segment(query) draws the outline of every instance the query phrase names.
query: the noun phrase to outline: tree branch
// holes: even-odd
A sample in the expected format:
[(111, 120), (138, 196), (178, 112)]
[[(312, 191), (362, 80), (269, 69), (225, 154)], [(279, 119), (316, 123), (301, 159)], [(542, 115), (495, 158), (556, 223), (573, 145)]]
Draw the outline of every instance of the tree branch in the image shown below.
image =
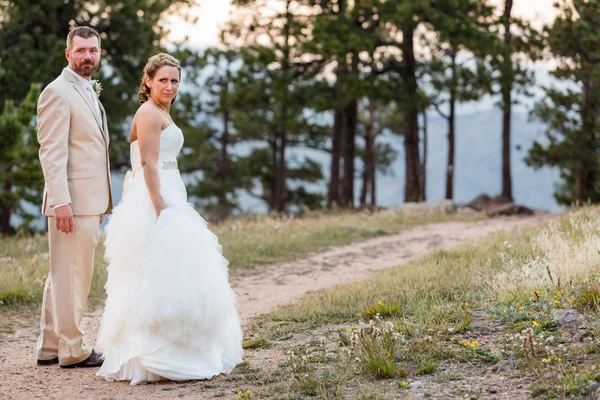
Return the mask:
[(600, 57), (592, 57), (586, 49), (582, 46), (580, 41), (578, 40), (580, 39), (575, 39), (575, 41), (577, 45), (578, 50), (589, 63), (594, 64), (600, 63)]
[(438, 103), (434, 102), (431, 103), (438, 113), (444, 118), (448, 120), (450, 119), (450, 116), (444, 113), (440, 108)]

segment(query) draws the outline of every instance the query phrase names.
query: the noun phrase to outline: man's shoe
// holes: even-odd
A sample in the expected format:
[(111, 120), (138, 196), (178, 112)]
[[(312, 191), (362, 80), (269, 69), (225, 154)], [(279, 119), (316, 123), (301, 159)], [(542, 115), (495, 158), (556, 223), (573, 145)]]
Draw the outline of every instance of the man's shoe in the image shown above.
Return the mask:
[(38, 365), (43, 366), (47, 366), (56, 364), (60, 361), (59, 360), (58, 357), (54, 358), (46, 360), (42, 360), (38, 359), (37, 362)]
[(78, 363), (69, 365), (61, 365), (61, 368), (87, 368), (100, 367), (103, 363), (103, 354), (92, 350), (92, 352), (88, 358)]

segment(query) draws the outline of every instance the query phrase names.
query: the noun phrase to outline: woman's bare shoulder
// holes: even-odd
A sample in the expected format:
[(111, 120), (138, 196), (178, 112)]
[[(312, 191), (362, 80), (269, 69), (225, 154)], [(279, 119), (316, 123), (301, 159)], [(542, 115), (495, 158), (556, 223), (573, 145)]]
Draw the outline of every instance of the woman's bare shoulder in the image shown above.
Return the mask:
[(162, 116), (158, 110), (150, 104), (146, 102), (140, 106), (134, 116), (133, 121), (134, 123), (138, 122), (149, 123), (161, 122)]
[(138, 139), (140, 128), (144, 131), (144, 133), (148, 130), (152, 130), (152, 127), (161, 127), (162, 123), (162, 117), (159, 111), (154, 107), (148, 103), (144, 103), (139, 107), (134, 116), (132, 120), (132, 126), (130, 132), (130, 143)]

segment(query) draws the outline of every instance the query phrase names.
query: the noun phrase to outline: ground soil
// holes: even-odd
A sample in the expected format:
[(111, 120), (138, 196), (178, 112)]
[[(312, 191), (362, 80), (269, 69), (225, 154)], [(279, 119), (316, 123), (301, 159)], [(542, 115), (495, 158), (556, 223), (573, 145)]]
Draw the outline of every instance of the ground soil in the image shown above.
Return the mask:
[[(253, 268), (249, 271), (231, 271), (230, 282), (238, 297), (238, 308), (243, 322), (247, 323), (251, 317), (271, 311), (280, 305), (293, 302), (309, 292), (337, 285), (365, 279), (374, 271), (402, 265), (436, 250), (450, 248), (503, 232), (533, 227), (549, 220), (551, 215), (539, 215), (531, 217), (511, 217), (472, 222), (452, 222), (423, 225), (410, 228), (397, 235), (381, 237), (350, 245), (336, 248), (298, 260)], [(38, 309), (0, 310), (0, 399), (169, 399), (184, 398), (195, 399), (236, 398), (240, 382), (247, 386), (249, 381), (236, 371), (230, 376), (220, 376), (208, 381), (184, 382), (165, 382), (130, 387), (127, 383), (109, 383), (95, 376), (96, 369), (62, 369), (57, 366), (36, 367), (34, 350), (38, 332)], [(486, 393), (485, 398), (520, 398), (529, 396), (523, 383), (513, 380), (514, 390), (508, 390), (503, 377), (483, 377), (476, 373), (469, 375), (469, 371), (451, 371), (459, 367), (448, 366), (445, 373), (455, 376), (472, 377), (460, 383), (466, 387), (461, 397)], [(266, 349), (246, 350), (245, 357), (247, 364), (243, 373), (245, 377), (250, 373), (262, 378), (255, 381), (265, 383), (265, 376), (281, 380), (279, 364), (286, 358), (283, 347), (274, 345)], [(423, 381), (431, 398), (452, 398), (456, 395), (448, 392), (448, 380), (432, 376)], [(102, 310), (97, 308), (86, 313), (83, 324), (89, 344), (94, 343)], [(409, 398), (422, 398), (424, 393), (420, 383), (405, 395)], [(353, 398), (358, 395), (350, 390), (344, 397)], [(292, 341), (297, 341), (308, 337), (305, 332)], [(492, 386), (493, 390), (478, 386)]]

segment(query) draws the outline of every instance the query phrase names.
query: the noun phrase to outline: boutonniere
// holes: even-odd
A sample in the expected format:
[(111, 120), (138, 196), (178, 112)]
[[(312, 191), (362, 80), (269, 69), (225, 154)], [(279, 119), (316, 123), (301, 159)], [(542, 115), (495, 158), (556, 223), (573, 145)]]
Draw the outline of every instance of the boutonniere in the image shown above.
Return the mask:
[(101, 84), (98, 80), (93, 80), (92, 87), (94, 91), (98, 98), (99, 98), (103, 88)]

